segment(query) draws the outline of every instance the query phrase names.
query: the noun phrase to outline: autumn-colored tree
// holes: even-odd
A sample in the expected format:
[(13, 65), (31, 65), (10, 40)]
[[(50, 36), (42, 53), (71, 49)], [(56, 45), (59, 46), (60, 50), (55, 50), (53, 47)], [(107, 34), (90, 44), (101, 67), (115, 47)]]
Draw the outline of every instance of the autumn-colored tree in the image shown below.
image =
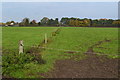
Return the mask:
[(120, 20), (115, 20), (115, 22), (114, 20), (112, 24), (118, 27), (120, 27)]
[(79, 21), (77, 19), (75, 20), (74, 21), (74, 25), (77, 27), (81, 26), (79, 25)]
[(92, 22), (88, 19), (86, 18), (82, 21), (84, 22), (84, 26), (89, 27), (91, 23)]
[(112, 22), (114, 23), (111, 24), (120, 24), (120, 21), (116, 21), (118, 20)]
[(79, 26), (82, 27), (84, 26), (84, 22), (83, 21), (79, 21)]
[(74, 20), (70, 20), (69, 22), (69, 26), (74, 26)]

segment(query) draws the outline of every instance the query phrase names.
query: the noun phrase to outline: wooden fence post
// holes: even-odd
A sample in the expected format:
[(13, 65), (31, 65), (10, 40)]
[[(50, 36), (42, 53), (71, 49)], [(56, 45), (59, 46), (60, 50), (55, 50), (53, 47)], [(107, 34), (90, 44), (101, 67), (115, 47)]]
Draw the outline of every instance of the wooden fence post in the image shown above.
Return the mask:
[(47, 34), (45, 32), (45, 44), (47, 44)]
[(23, 46), (23, 40), (20, 40), (19, 43), (19, 54), (22, 53), (23, 53), (24, 47), (23, 49), (24, 44)]

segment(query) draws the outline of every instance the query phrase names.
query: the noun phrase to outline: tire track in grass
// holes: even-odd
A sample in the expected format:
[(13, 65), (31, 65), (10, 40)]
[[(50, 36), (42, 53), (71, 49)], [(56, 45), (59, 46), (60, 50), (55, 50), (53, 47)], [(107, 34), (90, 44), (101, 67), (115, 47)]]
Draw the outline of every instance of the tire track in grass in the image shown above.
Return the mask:
[[(96, 54), (105, 56), (109, 56), (109, 54), (105, 54), (98, 52), (100, 53), (95, 52), (93, 49), (102, 44), (107, 42), (111, 42), (113, 40), (105, 39), (101, 41), (99, 41), (95, 44), (88, 48), (88, 50), (84, 53), (88, 55), (92, 54)], [(117, 54), (118, 55), (115, 54), (111, 56), (120, 56)], [(110, 49), (108, 48), (103, 48), (106, 49)], [(98, 48), (102, 48), (104, 47), (100, 47)]]
[[(95, 55), (97, 54), (92, 54), (94, 53), (93, 48), (97, 46), (98, 45), (100, 45), (105, 42), (109, 42), (112, 40), (107, 40), (107, 39), (100, 41), (97, 43), (93, 45), (87, 50), (86, 54), (88, 57), (82, 60), (76, 61), (72, 59), (61, 60), (57, 60), (54, 65), (54, 69), (44, 74), (41, 75), (47, 78), (118, 78), (119, 74), (118, 76), (118, 60), (120, 59), (110, 59), (105, 56), (106, 55), (100, 56)], [(79, 57), (78, 55), (77, 57)]]
[(84, 53), (88, 54), (86, 53), (90, 54), (94, 54), (95, 53), (93, 49), (93, 48), (106, 42), (110, 42), (111, 40), (106, 39), (101, 41), (100, 41), (88, 48), (87, 52)]

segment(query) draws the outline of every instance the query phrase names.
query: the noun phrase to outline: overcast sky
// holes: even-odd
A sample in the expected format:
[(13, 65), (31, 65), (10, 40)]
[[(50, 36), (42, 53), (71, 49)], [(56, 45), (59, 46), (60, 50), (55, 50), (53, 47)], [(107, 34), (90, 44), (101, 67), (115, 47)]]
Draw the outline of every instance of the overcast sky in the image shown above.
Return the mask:
[(120, 1), (120, 0), (0, 0), (3, 2), (116, 2)]
[(118, 17), (118, 2), (3, 2), (2, 5), (2, 22), (5, 22), (13, 20), (19, 22), (24, 18), (27, 17), (31, 19), (29, 20), (33, 20), (34, 19), (38, 21), (44, 17), (53, 18), (69, 17), (86, 18), (90, 18), (95, 19), (104, 18), (117, 19)]

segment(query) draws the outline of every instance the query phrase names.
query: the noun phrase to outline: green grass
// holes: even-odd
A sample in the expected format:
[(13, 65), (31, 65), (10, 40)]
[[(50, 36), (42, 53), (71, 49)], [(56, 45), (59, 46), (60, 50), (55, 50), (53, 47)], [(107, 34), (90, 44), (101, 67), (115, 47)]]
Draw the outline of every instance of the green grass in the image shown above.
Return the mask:
[(57, 28), (45, 27), (46, 28), (42, 27), (21, 27), (23, 28), (17, 27), (5, 27), (3, 28), (2, 29), (2, 35), (3, 33), (2, 37), (3, 51), (3, 52), (7, 50), (14, 52), (13, 51), (19, 52), (18, 51), (18, 46), (19, 40), (23, 40), (24, 41), (24, 45), (25, 49), (26, 49), (34, 45), (38, 45), (39, 44), (43, 41), (45, 33), (47, 33), (48, 38), (50, 36), (52, 35), (50, 33), (54, 31), (54, 29), (55, 29)]
[[(107, 40), (111, 40), (111, 42), (106, 42), (98, 46), (101, 46), (108, 49), (101, 49), (97, 47), (94, 47), (94, 51), (97, 53), (108, 54), (108, 57), (113, 58), (118, 58), (118, 56), (116, 56), (118, 53), (118, 28), (91, 28), (85, 27), (87, 28), (75, 27), (62, 27), (61, 30), (56, 36), (52, 37), (52, 41), (47, 44), (46, 47), (49, 48), (53, 48), (52, 50), (48, 49), (46, 49), (41, 53), (42, 55), (43, 60), (47, 61), (46, 62), (46, 64), (37, 64), (33, 62), (25, 64), (23, 69), (17, 69), (16, 71), (12, 71), (10, 75), (9, 76), (20, 78), (37, 77), (43, 77), (39, 74), (42, 73), (48, 72), (48, 71), (53, 69), (54, 68), (53, 65), (54, 64), (56, 60), (63, 59), (68, 59), (75, 55), (81, 55), (78, 57), (74, 59), (76, 60), (80, 60), (86, 57), (84, 54), (88, 49), (90, 47), (100, 41), (107, 39)], [(4, 50), (8, 49), (14, 51), (17, 49), (19, 39), (20, 40), (24, 40), (24, 45), (28, 46), (37, 45), (44, 39), (44, 34), (47, 33), (49, 37), (50, 36), (52, 31), (58, 28), (56, 27), (41, 27), (21, 28), (16, 27), (14, 28), (3, 28), (3, 48)], [(66, 54), (64, 50), (77, 51), (79, 51), (79, 53), (71, 54), (67, 53)], [(12, 45), (12, 47), (10, 46), (8, 45)], [(59, 48), (60, 50), (58, 50)], [(62, 48), (63, 50), (61, 50)]]
[(113, 58), (118, 58), (119, 57), (118, 54), (118, 44), (117, 46), (118, 42), (118, 39), (111, 39), (111, 41), (109, 42), (104, 43), (94, 48), (94, 51), (97, 53), (99, 53), (99, 55), (106, 54), (108, 57)]
[(2, 44), (2, 27), (0, 27), (0, 48)]
[[(2, 51), (2, 27), (0, 27), (0, 67), (2, 64), (2, 55), (1, 57)], [(2, 69), (0, 69), (0, 72), (2, 72)]]
[[(118, 29), (116, 28), (76, 28), (70, 27), (72, 28), (65, 27), (67, 28), (62, 28), (61, 32), (59, 32), (61, 33), (57, 35), (59, 36), (54, 37), (54, 39), (52, 43), (48, 45), (48, 47), (56, 49), (63, 49), (67, 50), (80, 51), (81, 54), (87, 51), (88, 49), (88, 48), (97, 43), (100, 41), (102, 41), (106, 39), (109, 40), (111, 40), (111, 42), (106, 42), (103, 44), (109, 44), (104, 46), (106, 49), (108, 46), (112, 48), (108, 49), (111, 51), (110, 55), (112, 54), (116, 54), (117, 56), (118, 51), (117, 53), (118, 49)], [(94, 50), (97, 51), (96, 47)], [(107, 54), (109, 53), (105, 53), (103, 54)], [(104, 50), (103, 51), (104, 53)]]

